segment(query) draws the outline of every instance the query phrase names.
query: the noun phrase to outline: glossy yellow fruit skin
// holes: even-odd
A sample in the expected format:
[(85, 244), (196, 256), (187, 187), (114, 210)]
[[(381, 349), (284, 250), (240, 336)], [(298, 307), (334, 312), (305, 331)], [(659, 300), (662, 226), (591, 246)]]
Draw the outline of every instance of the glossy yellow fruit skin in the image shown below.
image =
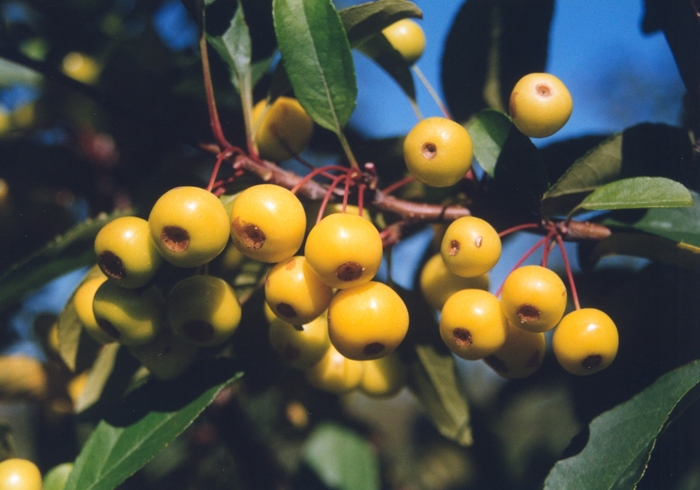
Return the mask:
[(172, 380), (178, 378), (187, 371), (196, 360), (198, 348), (179, 339), (170, 328), (164, 328), (153, 341), (141, 346), (129, 347), (129, 352), (147, 368), (153, 377), (163, 380)]
[(382, 283), (373, 281), (353, 288), (338, 291), (333, 298), (329, 307), (329, 335), (332, 343), (341, 354), (351, 359), (366, 360), (384, 357), (394, 350), (405, 338), (409, 324), (409, 315), (405, 303), (393, 289)]
[(362, 378), (365, 364), (361, 361), (349, 359), (345, 357), (331, 344), (322, 358), (315, 364), (305, 371), (306, 380), (312, 386), (320, 390), (332, 393), (339, 394), (346, 393), (358, 388)]
[(277, 263), (292, 257), (299, 249), (304, 238), (306, 227), (306, 217), (303, 205), (295, 195), (287, 189), (273, 184), (261, 184), (250, 187), (241, 193), (234, 201), (230, 218), (231, 237), (235, 246), (247, 257), (266, 263)]
[(549, 269), (538, 265), (529, 265), (518, 268), (509, 274), (504, 282), (501, 297), (501, 305), (506, 318), (515, 325), (525, 330), (533, 332), (544, 332), (554, 328), (563, 316), (567, 303), (567, 292), (565, 284), (557, 274)]
[(431, 117), (422, 120), (413, 127), (404, 140), (403, 149), (403, 155), (409, 173), (419, 181), (427, 185), (435, 187), (449, 187), (462, 180), (472, 164), (473, 154), (473, 147), (471, 137), (465, 128), (452, 120), (440, 117)]
[(469, 289), (456, 292), (448, 299), (443, 307), (440, 319), (439, 328), (441, 337), (451, 351), (461, 358), (468, 360), (478, 360), (495, 353), (505, 344), (507, 333), (507, 324), (498, 300), (494, 295), (486, 291), (474, 289)]
[(274, 313), (281, 319), (295, 325), (302, 325), (312, 321), (324, 312), (328, 307), (333, 296), (333, 290), (323, 282), (308, 264), (304, 256), (295, 256), (275, 265), (268, 273), (264, 288), (266, 301)]
[(129, 346), (143, 345), (153, 340), (163, 326), (164, 320), (164, 300), (160, 292), (152, 287), (145, 290), (125, 289), (107, 280), (97, 288), (93, 302), (93, 310), (98, 324), (103, 331), (122, 344)]
[(414, 64), (421, 56), (425, 48), (426, 41), (423, 29), (414, 21), (410, 19), (402, 19), (382, 29), (382, 34), (386, 37), (394, 49), (398, 51), (409, 65)]
[(440, 253), (447, 269), (454, 274), (461, 277), (477, 277), (491, 270), (500, 258), (502, 247), (501, 241), (495, 229), (485, 220), (471, 216), (466, 216), (458, 219), (451, 223), (446, 230), (441, 243)]
[(155, 203), (148, 218), (149, 227), (153, 241), (164, 259), (175, 266), (186, 268), (196, 267), (207, 263), (219, 255), (224, 249), (229, 239), (230, 225), (228, 215), (221, 201), (213, 194), (204, 189), (190, 186), (185, 186), (172, 189), (163, 194)]
[(278, 318), (272, 314), (273, 318), (269, 320), (268, 338), (273, 349), (282, 356), (289, 365), (298, 369), (307, 369), (314, 365), (323, 357), (330, 347), (330, 341), (328, 333), (328, 327), (327, 316), (325, 312), (315, 319), (301, 326), (295, 326)]
[(124, 216), (107, 223), (98, 233), (95, 239), (94, 248), (100, 270), (111, 280), (123, 287), (130, 288), (138, 288), (144, 286), (152, 280), (160, 268), (163, 259), (155, 245), (151, 236), (148, 222), (144, 219), (132, 216)]
[[(264, 159), (279, 162), (292, 158), (296, 154), (301, 153), (309, 144), (313, 131), (313, 122), (301, 105), (296, 99), (282, 96), (276, 99), (269, 108), (268, 112), (263, 115), (266, 108), (266, 101), (262, 100), (254, 106), (252, 114), (253, 124), (258, 127), (255, 138), (260, 156)], [(260, 122), (261, 117), (265, 118)]]
[(490, 282), (488, 272), (472, 278), (464, 278), (456, 275), (450, 272), (445, 265), (440, 252), (430, 258), (425, 264), (421, 270), (419, 278), (419, 285), (421, 293), (428, 304), (435, 310), (441, 310), (444, 304), (449, 297), (456, 292), (463, 289), (477, 289), (488, 290)]
[(509, 111), (515, 125), (524, 135), (535, 138), (541, 138), (549, 136), (560, 130), (567, 122), (572, 112), (573, 106), (572, 98), (566, 86), (556, 76), (546, 73), (531, 73), (521, 78), (514, 87), (511, 94), (509, 104)]
[(576, 375), (589, 375), (607, 368), (613, 361), (617, 353), (619, 342), (618, 330), (611, 318), (603, 312), (594, 308), (585, 308), (566, 314), (555, 330), (552, 339), (552, 346), (556, 359), (565, 370)]
[(359, 390), (368, 396), (375, 398), (389, 398), (398, 394), (406, 385), (407, 373), (406, 375), (407, 368), (395, 351), (382, 358), (364, 361), (364, 372), (359, 386)]
[(541, 366), (546, 350), (546, 339), (544, 333), (526, 331), (508, 322), (507, 337), (503, 346), (496, 352), (485, 357), (484, 361), (500, 376), (508, 379), (520, 379), (531, 375)]
[(93, 310), (93, 301), (97, 290), (108, 278), (104, 276), (86, 280), (77, 288), (73, 298), (73, 302), (76, 312), (78, 318), (82, 324), (86, 333), (92, 338), (102, 344), (114, 342), (116, 339), (109, 335), (103, 330), (99, 326)]
[(344, 289), (358, 286), (371, 281), (378, 271), (381, 264), (383, 249), (382, 241), (377, 229), (372, 223), (358, 215), (347, 214), (332, 214), (324, 218), (311, 229), (306, 241), (304, 252), (307, 262), (319, 276), (324, 283), (333, 288)]
[(35, 464), (29, 460), (17, 458), (12, 458), (0, 462), (0, 488), (3, 490), (41, 490), (43, 485), (41, 472)]
[(166, 308), (168, 321), (176, 335), (186, 342), (199, 347), (211, 347), (219, 345), (228, 340), (237, 328), (240, 322), (242, 314), (241, 307), (233, 289), (225, 280), (212, 276), (197, 275), (186, 278), (175, 284), (168, 294)]

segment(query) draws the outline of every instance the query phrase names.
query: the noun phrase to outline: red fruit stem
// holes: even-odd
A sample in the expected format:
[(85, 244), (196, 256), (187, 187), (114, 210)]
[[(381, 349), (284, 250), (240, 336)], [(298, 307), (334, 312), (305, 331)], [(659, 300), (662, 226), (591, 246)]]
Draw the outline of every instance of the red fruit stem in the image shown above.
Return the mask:
[(346, 213), (346, 210), (348, 202), (348, 198), (350, 191), (351, 180), (347, 175), (345, 181), (345, 185), (342, 203), (342, 213)]
[(359, 216), (363, 216), (364, 198), (364, 194), (366, 187), (365, 183), (360, 183), (358, 186), (358, 212)]
[[(513, 267), (510, 271), (509, 274), (511, 273), (521, 266), (537, 249), (550, 240), (550, 236), (549, 235), (539, 240), (529, 249), (524, 253), (518, 261)], [(503, 286), (503, 282), (496, 292), (495, 296), (499, 297), (501, 293)]]
[(321, 203), (317, 217), (316, 223), (318, 223), (322, 218), (325, 211), (326, 207), (335, 188), (338, 185), (344, 180), (348, 178), (347, 174), (342, 174), (335, 178), (328, 187), (326, 194), (323, 199)]
[(557, 233), (555, 237), (561, 253), (569, 283), (572, 297), (574, 304), (576, 310), (580, 310), (580, 305), (574, 280), (573, 275), (563, 241), (560, 235)]
[(199, 47), (201, 55), (203, 74), (203, 78), (205, 89), (207, 103), (213, 135), (220, 148), (228, 148), (232, 146), (227, 140), (223, 132), (218, 113), (215, 100), (208, 55), (207, 44), (204, 29), (202, 29), (199, 42)]
[(229, 147), (220, 154), (217, 159), (211, 174), (210, 178), (209, 183), (206, 189), (211, 192), (215, 185), (216, 179), (221, 165), (224, 160), (237, 153), (244, 153), (239, 148), (235, 147)]
[(521, 224), (507, 229), (502, 231), (498, 234), (501, 238), (510, 234), (514, 232), (527, 229), (531, 229), (540, 227), (541, 225), (537, 223), (524, 223), (526, 224)]
[(312, 179), (318, 175), (322, 175), (330, 179), (334, 180), (338, 177), (326, 173), (332, 170), (339, 171), (345, 173), (348, 171), (348, 168), (340, 166), (334, 165), (329, 165), (322, 167), (316, 168), (308, 174), (303, 177), (290, 189), (292, 193), (296, 194), (300, 188)]
[(399, 180), (388, 186), (382, 191), (385, 194), (389, 194), (394, 191), (406, 185), (415, 181), (415, 177), (409, 175), (409, 176)]
[(545, 244), (543, 248), (542, 267), (546, 267), (551, 249), (552, 249), (555, 242), (552, 241), (553, 236), (553, 232), (549, 231), (551, 232), (547, 235), (548, 240)]

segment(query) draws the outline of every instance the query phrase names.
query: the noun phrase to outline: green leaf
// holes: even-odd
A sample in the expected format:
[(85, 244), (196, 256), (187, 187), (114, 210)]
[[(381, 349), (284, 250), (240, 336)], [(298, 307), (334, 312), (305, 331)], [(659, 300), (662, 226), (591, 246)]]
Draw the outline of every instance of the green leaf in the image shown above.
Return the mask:
[(669, 419), (674, 409), (700, 381), (700, 361), (695, 361), (662, 376), (649, 387), (631, 399), (594, 419), (589, 426), (589, 437), (585, 448), (577, 455), (558, 462), (549, 473), (544, 488), (560, 490), (585, 488), (589, 490), (619, 488), (632, 488), (643, 474), (648, 456), (657, 438)]
[(333, 423), (322, 423), (314, 429), (305, 442), (303, 450), (303, 460), (319, 477), (328, 487), (341, 490), (379, 490), (381, 486), (379, 467), (375, 450), (367, 440), (351, 430)]
[(385, 36), (381, 35), (377, 35), (358, 46), (358, 50), (374, 61), (389, 75), (394, 79), (404, 92), (415, 105), (416, 97), (414, 80), (409, 66), (399, 52), (395, 50)]
[(212, 45), (229, 67), (231, 74), (231, 82), (240, 94), (241, 88), (241, 82), (250, 74), (251, 68), (252, 45), (249, 30), (245, 20), (243, 9), (239, 0), (238, 6), (229, 26), (227, 30), (220, 36), (213, 36), (207, 35), (208, 42)]
[(152, 380), (128, 395), (99, 423), (86, 442), (75, 462), (74, 468), (65, 490), (112, 490), (142, 467), (189, 426), (214, 399), (219, 392), (242, 375), (229, 363), (222, 360), (194, 368), (174, 382), (164, 382)]
[(598, 188), (584, 199), (580, 206), (585, 209), (592, 210), (606, 210), (652, 208), (672, 208), (693, 206), (693, 199), (689, 190), (679, 183), (663, 177), (636, 177), (616, 181)]
[(348, 7), (338, 12), (350, 43), (354, 47), (363, 43), (386, 27), (404, 18), (422, 18), (422, 11), (414, 3), (404, 0), (379, 0)]
[(43, 490), (64, 490), (73, 468), (74, 464), (71, 462), (67, 462), (56, 466), (47, 472), (43, 479)]
[(585, 194), (589, 193), (601, 186), (621, 179), (641, 176), (664, 177), (677, 181), (691, 188), (697, 188), (698, 177), (693, 165), (691, 144), (686, 132), (682, 129), (660, 124), (641, 124), (626, 129), (601, 143), (576, 161), (544, 195), (542, 199), (542, 210), (544, 214), (566, 214), (582, 200)]
[(329, 0), (273, 0), (273, 13), (275, 30), (283, 62), (296, 97), (313, 120), (321, 126), (334, 132), (339, 135), (352, 114), (356, 103), (357, 89), (354, 67), (349, 43), (339, 16)]
[(131, 213), (119, 211), (110, 215), (104, 215), (77, 225), (64, 234), (57, 237), (36, 253), (19, 263), (12, 266), (0, 275), (0, 311), (5, 309), (27, 293), (60, 276), (75, 269), (95, 263), (94, 244), (95, 237), (103, 225), (118, 217), (126, 215)]
[(468, 122), (466, 127), (472, 139), (474, 151), (474, 156), (482, 169), (490, 176), (494, 177), (496, 165), (502, 149), (513, 126), (512, 119), (502, 112), (490, 109), (484, 109)]

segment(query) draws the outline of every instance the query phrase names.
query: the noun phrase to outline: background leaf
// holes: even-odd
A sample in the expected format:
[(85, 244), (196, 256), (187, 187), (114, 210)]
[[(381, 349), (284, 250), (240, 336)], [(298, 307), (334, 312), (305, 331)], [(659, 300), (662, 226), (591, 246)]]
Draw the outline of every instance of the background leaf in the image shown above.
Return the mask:
[(343, 490), (379, 490), (381, 486), (378, 461), (373, 447), (365, 438), (351, 430), (332, 423), (323, 423), (314, 429), (305, 442), (303, 449), (303, 460), (320, 478), (328, 487)]
[(679, 183), (672, 180), (660, 177), (637, 177), (615, 181), (598, 188), (583, 200), (580, 207), (590, 210), (604, 210), (650, 208), (671, 208), (693, 206), (693, 199), (689, 190)]
[(75, 463), (74, 469), (65, 490), (112, 490), (149, 461), (192, 423), (197, 416), (210, 404), (222, 389), (241, 376), (229, 362), (212, 362), (195, 368), (176, 381), (168, 383), (152, 380), (130, 394), (114, 408), (98, 425), (89, 437)]
[(642, 476), (646, 457), (677, 404), (700, 382), (700, 361), (695, 361), (662, 376), (652, 385), (628, 401), (601, 415), (592, 421), (589, 427), (590, 433), (586, 447), (577, 455), (558, 462), (549, 474), (545, 482), (545, 489), (555, 489), (559, 490), (584, 488), (591, 489), (629, 488), (629, 479), (628, 474)]
[(276, 36), (287, 73), (296, 97), (313, 120), (321, 126), (334, 132), (339, 135), (355, 108), (357, 92), (355, 74), (349, 42), (338, 14), (329, 0), (274, 0), (273, 7)]

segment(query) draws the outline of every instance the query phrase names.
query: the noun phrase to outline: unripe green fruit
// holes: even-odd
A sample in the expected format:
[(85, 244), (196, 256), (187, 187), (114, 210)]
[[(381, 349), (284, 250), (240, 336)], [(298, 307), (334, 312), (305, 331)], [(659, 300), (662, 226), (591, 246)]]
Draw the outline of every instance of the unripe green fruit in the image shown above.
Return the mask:
[(154, 340), (144, 345), (129, 347), (129, 352), (147, 368), (153, 377), (163, 380), (173, 380), (185, 373), (195, 361), (198, 351), (197, 347), (182, 341), (176, 336), (170, 328), (164, 328)]
[(532, 332), (544, 332), (554, 328), (563, 316), (567, 303), (567, 291), (565, 285), (558, 275), (549, 269), (538, 265), (528, 265), (516, 269), (509, 274), (503, 283), (501, 298), (501, 305), (506, 318), (513, 324), (525, 330)]
[(470, 135), (464, 127), (452, 120), (440, 117), (431, 117), (422, 120), (413, 127), (404, 140), (403, 149), (403, 155), (409, 173), (419, 181), (427, 185), (435, 187), (449, 187), (463, 179), (471, 167), (473, 156), (473, 148)]
[(261, 158), (279, 162), (289, 159), (303, 151), (309, 144), (313, 131), (313, 122), (301, 105), (296, 99), (282, 96), (277, 98), (272, 104), (266, 114), (263, 116), (266, 106), (266, 101), (262, 100), (255, 105), (252, 112), (253, 123), (258, 126), (255, 135), (255, 139)]
[(537, 138), (547, 137), (555, 133), (565, 125), (571, 114), (573, 106), (571, 95), (565, 85), (556, 76), (545, 73), (531, 73), (521, 78), (516, 84), (511, 94), (509, 104), (509, 112), (515, 126), (526, 136)]
[(130, 288), (139, 288), (151, 281), (157, 272), (162, 262), (162, 258), (151, 237), (148, 222), (141, 218), (130, 216), (124, 216), (107, 223), (98, 233), (94, 243), (94, 248), (100, 270), (111, 280), (123, 287)]
[(422, 295), (428, 304), (435, 310), (441, 310), (444, 304), (451, 295), (460, 290), (465, 289), (476, 289), (489, 290), (489, 277), (488, 272), (472, 278), (466, 278), (458, 276), (450, 272), (445, 265), (443, 260), (441, 254), (437, 253), (430, 258), (422, 268), (419, 279), (419, 284)]
[(42, 476), (40, 471), (34, 463), (28, 460), (17, 458), (11, 458), (0, 462), (0, 489), (5, 490), (42, 490)]
[(381, 264), (383, 249), (382, 241), (377, 228), (371, 223), (360, 215), (347, 214), (332, 214), (324, 218), (314, 226), (308, 235), (304, 251), (307, 262), (319, 276), (324, 283), (333, 288), (344, 289), (358, 286), (367, 283), (375, 276)]
[(223, 251), (229, 239), (229, 222), (228, 215), (221, 201), (213, 194), (202, 188), (185, 186), (172, 189), (163, 194), (154, 205), (148, 219), (149, 228), (154, 243), (165, 260), (178, 267), (190, 268), (199, 266), (209, 262)]
[(168, 320), (175, 334), (183, 340), (193, 345), (201, 347), (210, 347), (220, 345), (228, 339), (238, 327), (241, 317), (241, 308), (233, 288), (225, 280), (212, 276), (197, 275), (189, 277), (178, 282), (171, 290), (168, 295), (166, 308)]
[(515, 379), (527, 377), (534, 373), (542, 363), (545, 354), (546, 342), (544, 332), (530, 332), (515, 326), (508, 321), (508, 331), (505, 343), (498, 351), (484, 358), (484, 362), (490, 366), (497, 374), (508, 379)]
[(160, 292), (154, 287), (143, 290), (129, 289), (123, 288), (107, 280), (97, 288), (93, 302), (93, 310), (97, 323), (101, 329), (115, 340), (127, 346), (143, 345), (153, 340), (163, 326), (164, 301)]
[(364, 372), (359, 386), (359, 390), (370, 397), (385, 398), (391, 397), (399, 393), (406, 384), (407, 369), (395, 351), (382, 358), (364, 361)]
[(331, 344), (321, 360), (305, 371), (307, 382), (312, 386), (321, 390), (337, 394), (346, 393), (358, 388), (362, 378), (364, 367), (364, 363), (361, 361), (349, 359), (340, 354), (335, 347)]
[(293, 325), (278, 318), (272, 312), (272, 317), (269, 321), (268, 338), (273, 349), (280, 354), (289, 365), (299, 369), (306, 369), (314, 365), (323, 357), (330, 347), (330, 340), (328, 334), (327, 314), (322, 314), (312, 321), (300, 326)]
[(231, 213), (231, 235), (234, 245), (247, 257), (263, 262), (272, 263), (280, 262), (294, 256), (299, 249), (304, 238), (306, 226), (306, 217), (304, 207), (297, 197), (289, 190), (280, 186), (271, 184), (259, 184), (244, 190), (234, 201)]
[(341, 354), (351, 359), (362, 360), (376, 359), (388, 355), (405, 339), (409, 324), (409, 316), (407, 308), (400, 296), (390, 287), (382, 283), (373, 281), (356, 287), (338, 291), (333, 298), (329, 307), (329, 335), (332, 343)]
[(493, 227), (485, 220), (471, 216), (465, 216), (453, 221), (448, 227), (442, 239), (440, 252), (446, 267), (452, 273), (461, 277), (477, 277), (491, 270), (499, 260), (502, 248), (500, 237)]
[(469, 360), (478, 360), (495, 353), (505, 344), (507, 332), (507, 325), (498, 300), (494, 295), (486, 291), (474, 289), (460, 290), (451, 296), (446, 302), (442, 310), (439, 326), (441, 337), (448, 347), (459, 357)]
[(381, 30), (382, 33), (391, 44), (394, 49), (398, 51), (409, 65), (413, 64), (419, 59), (423, 52), (426, 44), (425, 35), (421, 27), (414, 21), (410, 19), (402, 19)]
[(569, 372), (576, 375), (589, 375), (606, 368), (612, 363), (617, 353), (619, 342), (617, 327), (609, 316), (600, 310), (593, 308), (584, 308), (565, 315), (555, 330), (552, 339), (552, 346), (555, 356), (562, 367)]
[(73, 297), (73, 302), (77, 316), (87, 334), (96, 341), (103, 344), (114, 342), (116, 339), (104, 331), (98, 324), (93, 309), (93, 303), (96, 291), (108, 278), (103, 276), (87, 280), (78, 287)]
[(333, 290), (323, 282), (308, 264), (303, 256), (295, 256), (274, 266), (269, 272), (265, 284), (265, 297), (267, 303), (275, 314), (284, 321), (297, 325), (302, 325), (312, 321), (324, 312), (328, 307), (333, 296)]

